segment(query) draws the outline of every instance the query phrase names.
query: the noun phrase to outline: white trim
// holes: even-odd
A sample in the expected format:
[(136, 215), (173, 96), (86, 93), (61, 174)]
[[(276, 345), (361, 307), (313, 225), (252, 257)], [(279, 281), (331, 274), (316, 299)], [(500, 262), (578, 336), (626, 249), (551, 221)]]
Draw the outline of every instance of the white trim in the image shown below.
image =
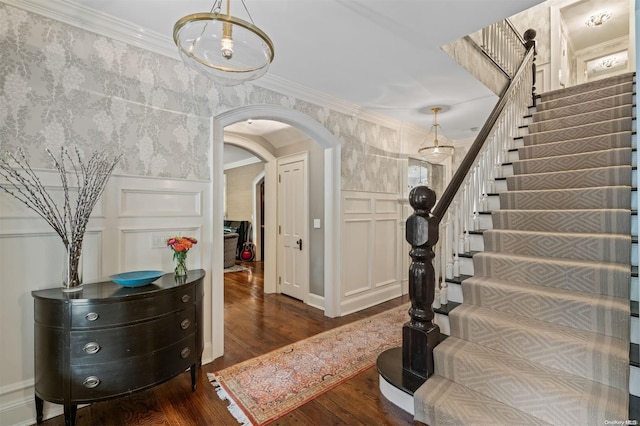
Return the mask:
[(362, 296), (353, 296), (346, 300), (343, 300), (341, 304), (341, 314), (346, 315), (352, 313), (358, 312), (369, 307), (377, 305), (381, 303), (402, 296), (402, 291), (400, 283), (396, 282), (396, 284), (388, 285), (383, 288), (366, 292), (362, 292)]
[[(340, 183), (340, 141), (317, 121), (302, 112), (276, 105), (249, 105), (226, 111), (212, 118), (211, 167), (212, 179), (211, 196), (213, 223), (223, 223), (223, 208), (221, 203), (223, 166), (222, 161), (222, 151), (223, 143), (233, 141), (229, 138), (225, 141), (224, 128), (233, 123), (249, 119), (264, 119), (278, 121), (291, 125), (302, 131), (324, 148), (325, 152), (324, 196), (325, 216), (324, 237), (325, 241), (324, 278), (324, 307), (325, 315), (331, 317), (339, 316), (341, 312), (339, 301), (341, 285), (339, 272), (341, 249), (339, 243), (341, 239), (339, 226), (340, 220), (340, 198), (341, 192)], [(212, 235), (214, 243), (212, 257), (212, 339), (214, 358), (222, 356), (224, 349), (224, 298), (222, 257), (214, 254), (222, 252), (223, 226), (212, 226)], [(259, 156), (274, 157), (265, 149), (254, 143), (252, 150)], [(265, 234), (269, 228), (275, 228), (275, 217), (265, 216)], [(265, 292), (268, 278), (276, 272), (267, 269), (269, 262), (265, 262)], [(265, 191), (268, 190), (269, 181), (265, 179)], [(269, 169), (265, 168), (268, 177)]]
[(253, 157), (249, 158), (230, 163), (224, 164), (224, 170), (230, 170), (236, 168), (242, 167), (253, 164), (261, 162), (262, 160), (256, 157)]
[(322, 310), (324, 310), (324, 304), (325, 306), (324, 297), (310, 293), (309, 292), (308, 301), (308, 305), (315, 308)]

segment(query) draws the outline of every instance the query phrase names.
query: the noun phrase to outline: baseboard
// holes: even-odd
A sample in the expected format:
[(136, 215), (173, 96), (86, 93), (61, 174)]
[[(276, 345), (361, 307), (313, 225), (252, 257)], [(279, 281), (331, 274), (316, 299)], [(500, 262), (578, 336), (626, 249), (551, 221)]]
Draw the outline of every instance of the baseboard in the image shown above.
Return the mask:
[[(0, 422), (2, 425), (23, 426), (32, 425), (36, 423), (36, 413), (34, 395), (34, 386), (33, 379), (8, 386), (3, 386), (0, 390)], [(45, 401), (44, 406), (44, 420), (52, 418), (63, 414), (63, 406), (58, 404), (49, 403)]]
[(324, 311), (325, 307), (325, 303), (324, 298), (325, 297), (309, 293), (308, 297), (308, 301), (307, 303), (308, 305), (321, 310)]
[(340, 316), (351, 314), (401, 296), (402, 294), (401, 287), (401, 283), (397, 282), (394, 284), (385, 286), (384, 288), (373, 291), (366, 292), (354, 297), (347, 299), (341, 301), (341, 305)]

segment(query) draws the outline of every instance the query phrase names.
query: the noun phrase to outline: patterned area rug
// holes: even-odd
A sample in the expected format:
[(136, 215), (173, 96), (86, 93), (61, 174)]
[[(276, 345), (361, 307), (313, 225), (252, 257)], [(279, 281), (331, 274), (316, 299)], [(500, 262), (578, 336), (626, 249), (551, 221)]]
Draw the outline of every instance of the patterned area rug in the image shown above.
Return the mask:
[(401, 345), (402, 325), (409, 320), (408, 311), (410, 304), (405, 304), (371, 317), (336, 328), (323, 333), (208, 375), (221, 399), (230, 400), (229, 410), (239, 422), (245, 425), (263, 425), (271, 422), (374, 365), (378, 355), (386, 349)]
[(247, 267), (241, 265), (237, 265), (237, 264), (223, 270), (224, 273), (233, 272), (239, 272), (247, 271), (251, 270)]

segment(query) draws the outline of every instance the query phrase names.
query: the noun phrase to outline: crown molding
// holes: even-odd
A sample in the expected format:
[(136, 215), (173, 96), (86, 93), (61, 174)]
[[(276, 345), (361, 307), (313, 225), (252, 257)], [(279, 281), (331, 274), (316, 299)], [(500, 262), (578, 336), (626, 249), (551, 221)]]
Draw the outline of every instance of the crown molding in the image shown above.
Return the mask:
[(0, 0), (2, 2), (8, 5), (25, 10), (107, 37), (147, 50), (175, 59), (180, 60), (179, 55), (171, 37), (137, 26), (132, 23), (92, 9), (72, 0)]
[[(120, 19), (87, 7), (75, 0), (0, 0), (0, 2), (107, 37), (181, 61), (172, 37), (139, 27), (128, 21)], [(250, 84), (307, 102), (325, 107), (338, 112), (367, 121), (373, 122), (399, 131), (402, 125), (401, 121), (367, 109), (360, 106), (268, 73), (260, 79)]]

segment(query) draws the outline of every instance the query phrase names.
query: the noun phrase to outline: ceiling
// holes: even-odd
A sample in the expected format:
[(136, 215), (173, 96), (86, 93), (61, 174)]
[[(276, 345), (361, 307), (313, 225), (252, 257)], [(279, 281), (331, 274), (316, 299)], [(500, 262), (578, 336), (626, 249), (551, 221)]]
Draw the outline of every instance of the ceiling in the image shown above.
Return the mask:
[[(363, 109), (382, 114), (396, 120), (429, 129), (434, 119), (428, 108), (436, 105), (448, 107), (448, 111), (438, 117), (445, 136), (451, 139), (464, 139), (474, 137), (496, 101), (496, 96), (442, 51), (441, 46), (542, 2), (542, 0), (244, 0), (254, 23), (269, 35), (275, 46), (275, 57), (267, 75), (254, 83), (277, 81), (279, 85), (305, 90), (352, 107), (354, 115)], [(157, 0), (153, 1), (109, 0), (57, 0), (72, 8), (87, 8), (132, 24), (141, 35), (154, 34), (178, 54), (171, 38), (175, 21), (188, 14), (211, 11), (214, 0)], [(594, 37), (584, 30), (584, 15), (599, 7), (628, 9), (629, 0), (585, 0), (576, 5), (564, 7), (561, 12), (571, 31), (580, 31), (572, 41), (578, 49), (585, 43), (592, 44), (617, 25), (610, 25)], [(240, 133), (259, 134), (275, 144), (289, 142), (287, 128), (254, 122), (253, 125), (239, 124), (227, 129)], [(250, 21), (239, 0), (231, 0), (231, 14)], [(291, 140), (300, 140), (300, 134), (293, 131)], [(620, 13), (615, 13), (612, 19), (624, 19)], [(569, 4), (572, 0), (550, 0)]]

